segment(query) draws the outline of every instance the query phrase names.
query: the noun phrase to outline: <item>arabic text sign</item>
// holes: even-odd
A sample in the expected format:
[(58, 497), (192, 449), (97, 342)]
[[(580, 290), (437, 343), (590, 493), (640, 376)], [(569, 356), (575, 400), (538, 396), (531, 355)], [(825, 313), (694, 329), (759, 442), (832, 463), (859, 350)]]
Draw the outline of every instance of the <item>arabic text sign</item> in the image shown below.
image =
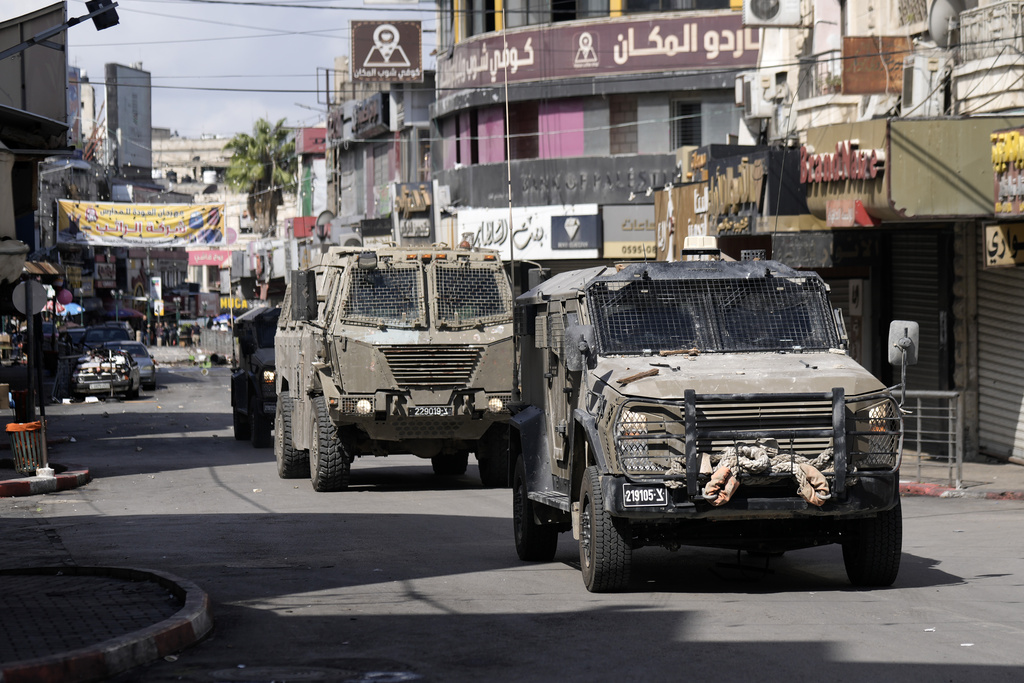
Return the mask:
[(656, 254), (655, 244), (656, 236), (655, 204), (644, 204), (642, 205), (607, 205), (602, 208), (603, 240), (603, 258), (654, 258)]
[(419, 82), (423, 81), (421, 34), (421, 23), (417, 21), (351, 21), (351, 56), (352, 80), (356, 82)]
[(673, 71), (715, 67), (726, 68), (756, 66), (760, 42), (760, 29), (743, 27), (740, 13), (708, 16), (677, 16), (589, 25), (540, 27), (504, 32), (503, 36), (471, 40), (455, 45), (450, 60), (438, 62), (438, 87), (443, 89), (477, 87), (507, 82), (626, 73)]
[(224, 204), (144, 204), (58, 200), (58, 242), (106, 246), (138, 246), (155, 247), (201, 245), (213, 246), (224, 244)]
[(480, 209), (459, 209), (457, 230), (459, 238), (469, 240), (474, 247), (496, 249), (504, 260), (521, 259), (543, 260), (573, 258), (599, 258), (600, 245), (596, 237), (599, 232), (597, 204), (530, 207), (516, 207), (512, 209), (510, 226), (510, 211), (506, 208)]
[(991, 225), (985, 227), (984, 263), (986, 268), (995, 267), (1012, 267), (1024, 265), (1024, 223)]

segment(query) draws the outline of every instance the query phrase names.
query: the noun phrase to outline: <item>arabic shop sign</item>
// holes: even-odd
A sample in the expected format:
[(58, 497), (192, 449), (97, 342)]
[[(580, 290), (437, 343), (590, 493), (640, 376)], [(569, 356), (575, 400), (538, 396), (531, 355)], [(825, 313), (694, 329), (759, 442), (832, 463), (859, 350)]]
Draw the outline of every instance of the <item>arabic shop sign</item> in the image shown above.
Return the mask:
[(394, 211), (392, 213), (397, 223), (398, 234), (403, 240), (403, 244), (406, 238), (420, 238), (427, 241), (431, 240), (433, 224), (431, 209), (432, 205), (431, 186), (427, 183), (406, 183), (395, 185)]
[(558, 206), (514, 207), (510, 212), (508, 208), (478, 209), (474, 208), (460, 209), (457, 215), (457, 232), (460, 242), (467, 239), (473, 247), (496, 249), (504, 260), (544, 260), (577, 258), (590, 259), (599, 258), (600, 238), (600, 225), (596, 203)]
[(859, 149), (859, 142), (854, 139), (836, 142), (835, 153), (814, 154), (805, 145), (800, 148), (800, 183), (817, 183), (850, 180), (874, 180), (883, 169), (885, 161), (885, 151), (881, 149)]
[(1016, 215), (1024, 215), (1024, 130), (1020, 129), (995, 131), (991, 135), (991, 158), (994, 172), (995, 196), (994, 212), (997, 216)]
[(754, 232), (762, 201), (767, 171), (767, 157), (764, 152), (755, 157), (745, 156), (735, 159), (714, 160), (711, 165), (709, 176), (710, 196), (704, 199), (704, 209), (712, 217), (718, 235), (750, 234)]
[(985, 239), (984, 256), (986, 268), (1009, 267), (1024, 265), (1024, 223), (991, 225), (985, 227)]
[(472, 88), (502, 83), (619, 74), (716, 68), (755, 67), (760, 46), (759, 29), (743, 27), (741, 13), (730, 13), (695, 16), (689, 13), (628, 21), (619, 19), (569, 26), (550, 25), (503, 32), (497, 37), (471, 39), (455, 45), (449, 60), (438, 59), (438, 89)]
[(351, 21), (352, 80), (356, 82), (419, 82), (423, 81), (421, 37), (421, 25), (419, 21)]
[(603, 258), (656, 258), (656, 236), (655, 207), (652, 203), (640, 205), (607, 205), (602, 207), (601, 221), (603, 228)]
[(353, 135), (358, 138), (370, 138), (389, 131), (389, 99), (380, 92), (358, 103), (355, 108), (354, 113)]

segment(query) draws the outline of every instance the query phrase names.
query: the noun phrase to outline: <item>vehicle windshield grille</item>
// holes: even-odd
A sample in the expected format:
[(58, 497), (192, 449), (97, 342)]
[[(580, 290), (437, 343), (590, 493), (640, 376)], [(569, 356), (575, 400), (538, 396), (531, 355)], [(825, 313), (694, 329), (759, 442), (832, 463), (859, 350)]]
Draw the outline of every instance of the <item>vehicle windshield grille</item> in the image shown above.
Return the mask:
[(768, 277), (755, 279), (720, 279), (716, 278), (673, 280), (597, 281), (588, 288), (587, 296), (601, 354), (635, 354), (696, 348), (702, 352), (730, 352), (784, 350), (825, 350), (838, 347), (839, 343), (823, 282), (816, 278), (789, 278)]
[(432, 312), (436, 326), (463, 327), (507, 321), (511, 319), (512, 299), (509, 285), (503, 270), (496, 264), (463, 262), (452, 263), (437, 262), (433, 267), (436, 294)]
[(343, 304), (342, 317), (349, 322), (404, 328), (423, 326), (425, 322), (422, 269), (418, 262), (390, 263), (374, 270), (353, 269)]

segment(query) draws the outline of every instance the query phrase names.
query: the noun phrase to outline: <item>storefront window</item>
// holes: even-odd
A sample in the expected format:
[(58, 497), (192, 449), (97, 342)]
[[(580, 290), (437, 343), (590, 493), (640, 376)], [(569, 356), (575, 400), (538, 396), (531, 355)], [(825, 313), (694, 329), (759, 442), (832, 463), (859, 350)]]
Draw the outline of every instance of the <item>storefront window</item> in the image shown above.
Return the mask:
[(730, 0), (624, 0), (624, 13), (628, 14), (635, 13), (675, 11), (700, 10), (730, 9)]

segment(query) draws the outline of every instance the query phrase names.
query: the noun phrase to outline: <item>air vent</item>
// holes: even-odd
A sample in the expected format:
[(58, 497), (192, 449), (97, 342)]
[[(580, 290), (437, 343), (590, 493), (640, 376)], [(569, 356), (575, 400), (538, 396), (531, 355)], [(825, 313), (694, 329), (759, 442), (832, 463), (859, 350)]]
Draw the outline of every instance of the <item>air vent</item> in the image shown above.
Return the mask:
[(421, 388), (463, 386), (469, 383), (473, 376), (481, 355), (480, 347), (455, 346), (401, 346), (381, 347), (381, 351), (385, 357), (398, 386)]

